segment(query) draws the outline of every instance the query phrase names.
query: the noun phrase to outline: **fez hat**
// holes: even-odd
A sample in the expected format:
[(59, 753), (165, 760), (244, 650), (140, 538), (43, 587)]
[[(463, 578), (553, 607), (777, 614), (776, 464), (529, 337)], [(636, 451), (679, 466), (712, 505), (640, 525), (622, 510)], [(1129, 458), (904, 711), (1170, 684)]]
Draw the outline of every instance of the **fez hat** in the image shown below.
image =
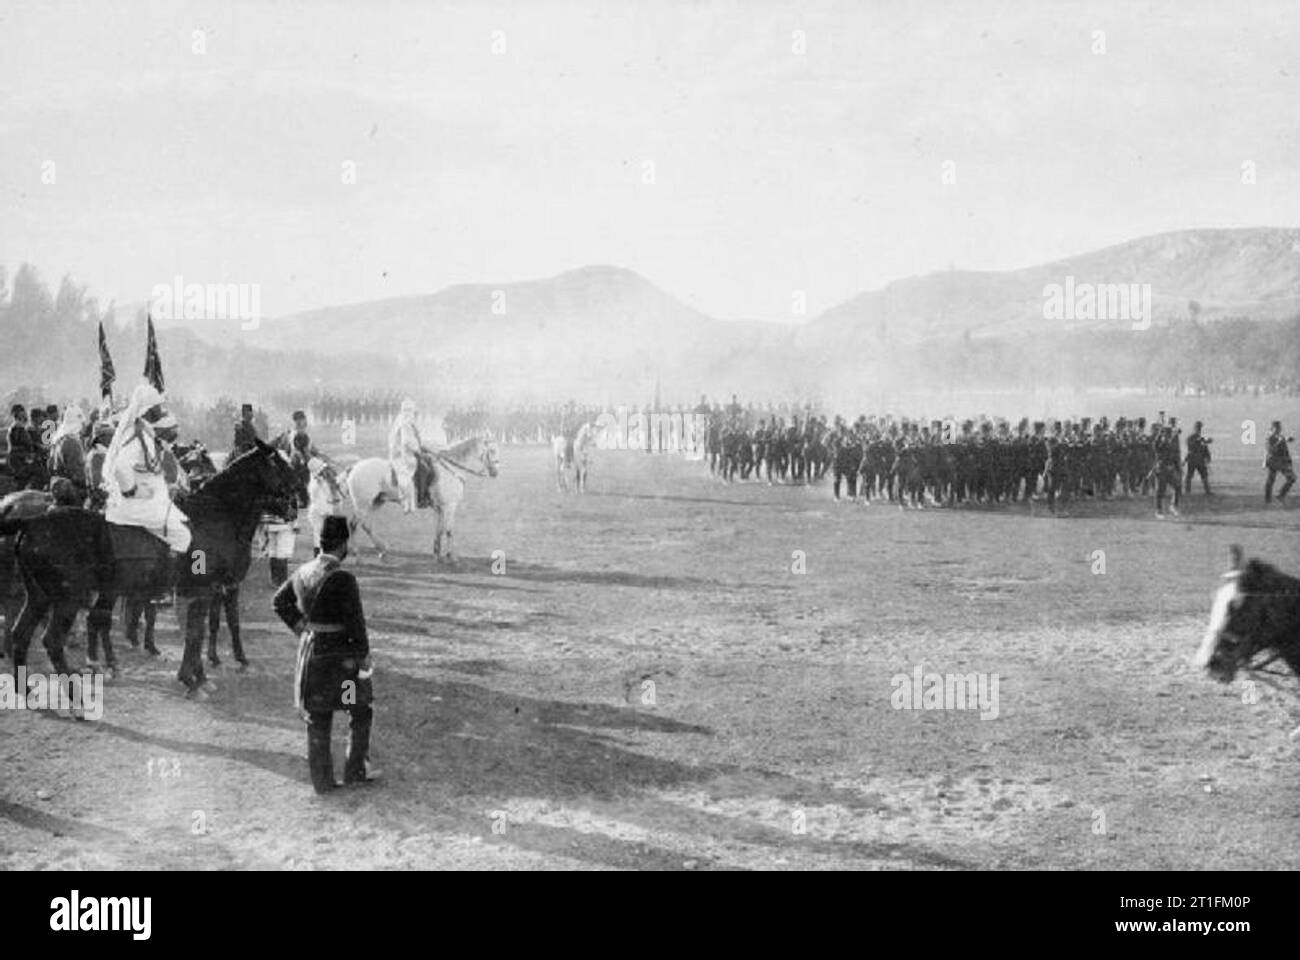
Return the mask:
[(50, 492), (56, 504), (67, 506), (80, 506), (81, 500), (74, 485), (70, 479), (60, 476), (53, 479), (50, 484)]
[(349, 538), (349, 525), (347, 519), (341, 516), (328, 516), (324, 518), (320, 540), (324, 543), (335, 544), (346, 543)]
[(241, 412), (245, 412), (249, 413), (253, 412), (253, 405), (250, 403), (243, 403), (241, 406)]

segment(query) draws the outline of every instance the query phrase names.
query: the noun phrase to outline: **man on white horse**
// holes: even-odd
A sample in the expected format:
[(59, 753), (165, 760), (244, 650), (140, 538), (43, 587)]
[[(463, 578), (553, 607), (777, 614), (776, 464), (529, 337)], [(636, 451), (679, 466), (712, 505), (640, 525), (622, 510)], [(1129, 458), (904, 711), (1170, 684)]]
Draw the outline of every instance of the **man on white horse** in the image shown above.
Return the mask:
[(108, 493), (105, 517), (108, 522), (141, 527), (168, 544), (175, 559), (190, 547), (191, 535), (187, 517), (172, 502), (164, 473), (164, 441), (175, 436), (176, 420), (163, 408), (164, 396), (150, 384), (144, 383), (136, 388), (120, 420), (104, 461), (103, 481)]
[(418, 480), (422, 479), (422, 455), (427, 452), (421, 440), (416, 422), (416, 403), (408, 398), (402, 402), (400, 411), (391, 428), (389, 439), (389, 458), (392, 464), (400, 498), (404, 512), (411, 513), (417, 508), (417, 496), (423, 497)]

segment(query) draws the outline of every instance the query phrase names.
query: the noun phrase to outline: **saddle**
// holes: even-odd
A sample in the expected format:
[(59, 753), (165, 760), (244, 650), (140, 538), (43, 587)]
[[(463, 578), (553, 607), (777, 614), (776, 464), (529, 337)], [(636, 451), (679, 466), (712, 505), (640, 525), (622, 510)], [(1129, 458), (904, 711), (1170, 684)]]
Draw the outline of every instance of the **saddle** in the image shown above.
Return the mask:
[(120, 567), (124, 565), (134, 567), (142, 577), (164, 577), (170, 556), (168, 544), (142, 527), (108, 522), (107, 526), (115, 565)]
[[(415, 488), (417, 508), (427, 508), (432, 506), (432, 501), (429, 490), (437, 475), (436, 460), (433, 455), (422, 450), (416, 457), (417, 464), (414, 477), (412, 481)], [(395, 488), (399, 486), (395, 465), (390, 467), (391, 484)]]
[(414, 482), (416, 486), (417, 508), (430, 508), (432, 504), (430, 489), (437, 476), (436, 460), (434, 456), (422, 450), (417, 457), (417, 467)]

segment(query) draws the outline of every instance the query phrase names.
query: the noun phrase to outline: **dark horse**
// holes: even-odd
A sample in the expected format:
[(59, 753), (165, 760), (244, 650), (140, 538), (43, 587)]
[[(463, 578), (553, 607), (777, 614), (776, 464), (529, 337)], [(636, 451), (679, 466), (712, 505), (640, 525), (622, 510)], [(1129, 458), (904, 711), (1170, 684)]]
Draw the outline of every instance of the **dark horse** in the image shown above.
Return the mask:
[(193, 537), (188, 553), (178, 558), (174, 573), (168, 570), (170, 554), (165, 544), (141, 528), (108, 524), (100, 514), (77, 508), (58, 509), (24, 520), (0, 520), (0, 537), (17, 531), (16, 556), (26, 598), (13, 632), (14, 671), (25, 664), (32, 634), (47, 611), (51, 617), (42, 639), (55, 672), (69, 674), (63, 648), (66, 636), (79, 609), (89, 609), (88, 628), (107, 643), (116, 596), (146, 593), (158, 594), (172, 581), (177, 588), (177, 614), (184, 636), (184, 651), (178, 678), (194, 695), (206, 681), (202, 663), (202, 639), (214, 585), (242, 581), (250, 564), (250, 543), (263, 511), (275, 508), (293, 494), (295, 478), (290, 466), (273, 448), (260, 441), (184, 501)]
[(1234, 545), (1231, 550), (1232, 568), (1223, 576), (1226, 581), (1216, 593), (1209, 625), (1193, 664), (1205, 669), (1216, 679), (1225, 683), (1231, 681), (1239, 670), (1260, 671), (1275, 660), (1283, 660), (1295, 676), (1300, 676), (1300, 579), (1286, 575), (1267, 563), (1253, 559), (1243, 565), (1241, 548)]
[[(155, 644), (155, 629), (158, 606), (157, 598), (146, 591), (128, 594), (123, 597), (123, 617), (126, 638), (133, 649), (139, 647), (141, 621), (144, 626), (144, 650), (156, 656), (159, 652)], [(238, 608), (239, 600), (239, 583), (230, 584), (220, 583), (214, 585), (214, 598), (209, 607), (209, 663), (215, 666), (219, 664), (215, 648), (220, 616), (224, 609), (231, 628), (233, 648), (238, 662), (247, 664), (240, 641)], [(171, 460), (164, 460), (164, 471), (169, 467), (183, 475), (189, 491), (198, 491), (205, 483), (219, 472), (203, 444), (195, 440), (187, 445), (177, 443), (170, 448)], [(101, 631), (92, 631), (88, 638), (88, 654), (91, 661), (97, 660), (98, 641), (104, 638)], [(104, 641), (108, 668), (116, 674), (116, 665), (111, 643)], [(178, 493), (177, 502), (184, 511), (188, 493)], [(169, 473), (167, 477), (169, 484), (179, 479)]]
[[(12, 633), (23, 603), (23, 592), (20, 578), (18, 574), (15, 547), (16, 535), (0, 536), (0, 611), (6, 620), (0, 657), (8, 657), (12, 649)], [(0, 498), (0, 521), (7, 520), (25, 519), (44, 513), (51, 505), (53, 498), (47, 491), (23, 490), (10, 493)]]

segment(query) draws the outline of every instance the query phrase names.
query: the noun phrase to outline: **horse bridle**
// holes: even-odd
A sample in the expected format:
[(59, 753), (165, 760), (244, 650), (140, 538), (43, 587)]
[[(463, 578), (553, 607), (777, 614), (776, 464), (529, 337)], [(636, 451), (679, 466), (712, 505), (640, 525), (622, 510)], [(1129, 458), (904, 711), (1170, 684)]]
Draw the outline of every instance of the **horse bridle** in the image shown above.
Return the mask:
[(442, 453), (433, 453), (434, 460), (476, 476), (487, 478), (489, 475), (486, 470), (479, 471), (453, 460), (449, 457)]

